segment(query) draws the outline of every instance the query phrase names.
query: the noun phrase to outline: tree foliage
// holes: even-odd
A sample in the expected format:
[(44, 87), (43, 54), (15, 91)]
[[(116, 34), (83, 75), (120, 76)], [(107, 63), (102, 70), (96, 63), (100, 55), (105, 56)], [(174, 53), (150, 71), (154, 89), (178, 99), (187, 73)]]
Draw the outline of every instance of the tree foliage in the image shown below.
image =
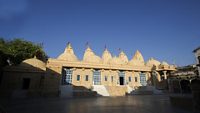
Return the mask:
[(0, 38), (0, 65), (1, 67), (7, 65), (8, 63), (9, 62), (15, 65), (20, 63), (24, 60), (29, 58), (33, 58), (35, 56), (39, 59), (43, 61), (45, 61), (47, 57), (47, 56), (43, 50), (42, 44), (36, 43), (35, 43), (21, 39), (17, 38), (17, 39), (10, 40), (6, 40), (2, 38)]

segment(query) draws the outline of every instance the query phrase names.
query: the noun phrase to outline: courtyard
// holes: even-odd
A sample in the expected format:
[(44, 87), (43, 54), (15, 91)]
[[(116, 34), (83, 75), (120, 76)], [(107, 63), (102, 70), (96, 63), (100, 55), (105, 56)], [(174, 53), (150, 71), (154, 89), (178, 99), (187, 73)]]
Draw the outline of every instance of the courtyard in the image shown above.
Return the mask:
[(170, 103), (169, 98), (167, 95), (133, 95), (135, 96), (114, 97), (89, 97), (59, 98), (38, 98), (16, 99), (0, 99), (0, 104), (2, 109), (8, 113), (190, 113), (190, 111), (185, 111), (185, 110), (173, 107)]

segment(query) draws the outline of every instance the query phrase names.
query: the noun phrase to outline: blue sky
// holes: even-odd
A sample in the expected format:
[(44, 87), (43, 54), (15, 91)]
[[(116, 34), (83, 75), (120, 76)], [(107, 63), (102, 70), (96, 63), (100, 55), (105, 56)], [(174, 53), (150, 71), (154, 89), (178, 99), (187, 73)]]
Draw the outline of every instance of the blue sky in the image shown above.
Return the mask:
[(163, 61), (163, 60), (181, 66), (195, 63), (195, 59), (192, 51), (200, 45), (200, 0), (78, 0), (4, 0), (0, 0), (0, 36), (7, 39), (18, 38), (23, 38), (35, 42), (44, 44), (44, 48), (46, 52), (50, 57), (55, 58), (64, 51), (67, 42), (71, 42), (75, 52), (79, 59), (82, 59), (86, 47), (85, 45), (87, 41), (93, 50), (98, 55), (101, 57), (105, 44), (113, 55), (119, 55), (119, 47), (126, 53), (129, 59), (131, 59), (136, 50), (140, 50), (146, 60), (152, 57), (158, 60)]

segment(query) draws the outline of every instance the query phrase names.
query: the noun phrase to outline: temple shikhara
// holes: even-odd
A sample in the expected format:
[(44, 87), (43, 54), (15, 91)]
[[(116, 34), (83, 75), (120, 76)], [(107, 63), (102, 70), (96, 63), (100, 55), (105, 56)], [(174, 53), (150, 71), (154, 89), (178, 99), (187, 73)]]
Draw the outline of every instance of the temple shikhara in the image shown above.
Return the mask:
[(28, 95), (32, 96), (38, 95), (42, 96), (46, 96), (53, 95), (62, 97), (73, 96), (95, 96), (99, 95), (104, 96), (123, 96), (127, 94), (134, 94), (138, 93), (141, 89), (145, 89), (154, 93), (158, 92), (162, 89), (164, 89), (167, 87), (166, 82), (170, 72), (175, 70), (175, 65), (169, 65), (166, 61), (161, 62), (151, 58), (145, 63), (143, 56), (138, 49), (133, 56), (131, 60), (129, 60), (125, 53), (121, 50), (118, 56), (112, 56), (108, 49), (106, 47), (101, 57), (96, 55), (94, 51), (88, 46), (87, 47), (83, 56), (83, 60), (79, 60), (75, 54), (72, 47), (69, 42), (63, 53), (56, 58), (49, 58), (47, 62), (45, 63), (41, 61), (36, 58), (28, 59), (24, 61), (18, 66), (9, 66), (4, 69), (4, 80), (13, 81), (9, 83), (5, 82), (2, 86), (5, 95), (8, 94), (11, 96), (23, 93), (26, 97)]

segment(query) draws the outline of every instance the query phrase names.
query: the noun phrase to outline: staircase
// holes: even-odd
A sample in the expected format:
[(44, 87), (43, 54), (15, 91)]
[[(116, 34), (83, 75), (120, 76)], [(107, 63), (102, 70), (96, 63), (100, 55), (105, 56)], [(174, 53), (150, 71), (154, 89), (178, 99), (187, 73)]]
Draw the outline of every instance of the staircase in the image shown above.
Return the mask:
[(142, 86), (138, 87), (138, 89), (136, 89), (129, 94), (138, 95), (147, 95), (158, 94), (162, 94), (164, 93), (160, 90), (158, 90), (153, 86)]
[(98, 95), (103, 96), (110, 96), (105, 86), (103, 85), (93, 85), (93, 89), (92, 90), (97, 92)]
[(125, 96), (127, 91), (127, 87), (125, 86), (105, 86), (107, 90), (111, 97), (112, 96)]
[(126, 85), (127, 87), (127, 93), (130, 94), (133, 90), (134, 92), (135, 88), (128, 85)]

